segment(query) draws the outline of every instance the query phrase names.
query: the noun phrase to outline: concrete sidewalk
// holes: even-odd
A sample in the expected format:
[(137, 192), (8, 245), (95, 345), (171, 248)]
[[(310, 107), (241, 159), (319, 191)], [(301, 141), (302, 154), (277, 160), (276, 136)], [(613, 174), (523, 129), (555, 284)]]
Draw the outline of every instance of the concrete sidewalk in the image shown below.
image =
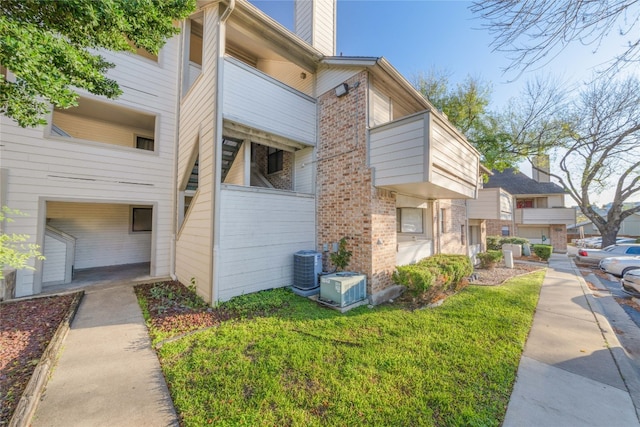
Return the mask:
[(84, 297), (64, 343), (60, 358), (39, 404), (31, 425), (35, 427), (42, 426), (177, 426), (178, 422), (158, 360), (150, 345), (146, 327), (130, 281), (121, 283), (86, 288)]
[(519, 367), (515, 386), (508, 407), (503, 427), (544, 426), (640, 426), (636, 405), (640, 402), (640, 379), (631, 359), (621, 346), (611, 326), (605, 317), (597, 297), (593, 295), (573, 263), (566, 255), (554, 254), (550, 260), (533, 323)]

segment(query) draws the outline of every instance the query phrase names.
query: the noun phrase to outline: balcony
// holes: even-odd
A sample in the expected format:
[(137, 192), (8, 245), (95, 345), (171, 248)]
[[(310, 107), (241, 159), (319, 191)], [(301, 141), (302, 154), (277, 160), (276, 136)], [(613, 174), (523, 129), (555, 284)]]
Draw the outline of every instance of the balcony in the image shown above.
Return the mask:
[(427, 199), (463, 199), (476, 197), (479, 174), (479, 154), (440, 114), (425, 111), (375, 127), (370, 130), (370, 166), (375, 169), (374, 178), (374, 186)]
[(224, 65), (223, 94), (223, 116), (225, 120), (274, 135), (309, 146), (316, 146), (316, 130), (317, 116), (315, 99), (286, 85), (254, 68), (233, 58), (225, 58)]
[(570, 208), (563, 208), (558, 207), (554, 208), (528, 208), (516, 209), (515, 214), (515, 220), (517, 224), (526, 225), (536, 225), (540, 224), (545, 225), (561, 224), (570, 225), (576, 223), (575, 210)]
[(468, 208), (468, 215), (470, 219), (496, 220), (507, 221), (511, 221), (513, 213), (513, 197), (507, 192), (500, 188), (486, 188), (479, 190), (477, 198), (472, 200), (468, 200), (467, 204)]

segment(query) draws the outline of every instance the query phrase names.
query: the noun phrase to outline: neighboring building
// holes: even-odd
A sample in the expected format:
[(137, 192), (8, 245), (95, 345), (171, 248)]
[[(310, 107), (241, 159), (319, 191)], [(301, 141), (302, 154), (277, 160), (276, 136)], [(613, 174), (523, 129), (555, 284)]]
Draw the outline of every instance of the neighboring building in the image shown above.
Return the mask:
[[(507, 219), (506, 204), (502, 197), (499, 205), (501, 217), (498, 221), (495, 216), (487, 221), (487, 235), (517, 236), (529, 239), (533, 243), (542, 243), (554, 245), (554, 251), (565, 252), (567, 248), (567, 225), (575, 224), (575, 209), (564, 208), (565, 198), (565, 191), (555, 183), (550, 182), (548, 173), (534, 173), (534, 178), (530, 178), (522, 173), (509, 168), (502, 172), (494, 171), (480, 193), (479, 199), (483, 200), (488, 197), (484, 194), (490, 191), (500, 190), (513, 196), (512, 209), (512, 220)], [(474, 217), (474, 213), (470, 213), (470, 217)]]
[(343, 236), (353, 254), (349, 269), (367, 274), (368, 293), (375, 299), (390, 285), (393, 268), (436, 253), (471, 253), (470, 247), (481, 239), (480, 225), (468, 222), (465, 201), (478, 195), (479, 154), (438, 110), (434, 108), (383, 58), (335, 56), (335, 1), (295, 1), (296, 36), (244, 0), (232, 2), (202, 1), (197, 12), (182, 24), (182, 35), (169, 41), (156, 59), (133, 54), (105, 54), (117, 67), (108, 73), (121, 84), (125, 94), (115, 102), (83, 94), (78, 108), (52, 112), (50, 126), (24, 130), (2, 116), (2, 203), (31, 214), (9, 225), (9, 231), (28, 234), (43, 248), (48, 260), (35, 263), (35, 271), (19, 271), (17, 295), (38, 294), (51, 284), (69, 282), (72, 269), (148, 262), (150, 277), (174, 277), (186, 284), (193, 283), (208, 302), (226, 300), (236, 295), (293, 284), (293, 253), (314, 248), (324, 254), (325, 269), (331, 269), (329, 255)]
[[(618, 237), (640, 237), (640, 213), (634, 213), (622, 221), (620, 228), (618, 232)], [(595, 236), (599, 236), (600, 234), (599, 230), (595, 227), (591, 221), (585, 221), (569, 226), (567, 230), (569, 237), (575, 239), (581, 238), (580, 232), (580, 228), (582, 228), (582, 232), (584, 237)]]

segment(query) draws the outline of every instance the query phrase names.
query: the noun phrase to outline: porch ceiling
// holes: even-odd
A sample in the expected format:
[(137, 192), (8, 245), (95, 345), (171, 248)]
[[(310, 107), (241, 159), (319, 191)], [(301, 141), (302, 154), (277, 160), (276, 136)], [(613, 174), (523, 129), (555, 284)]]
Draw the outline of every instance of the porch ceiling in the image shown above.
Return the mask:
[(307, 145), (301, 143), (290, 139), (251, 128), (241, 124), (225, 119), (224, 122), (224, 130), (223, 132), (225, 136), (242, 140), (249, 140), (256, 143), (269, 146), (286, 151), (293, 152), (307, 147)]
[(400, 184), (380, 186), (377, 187), (407, 195), (409, 195), (429, 200), (442, 199), (464, 199), (473, 198), (472, 196), (439, 186), (429, 182), (420, 182), (416, 183)]

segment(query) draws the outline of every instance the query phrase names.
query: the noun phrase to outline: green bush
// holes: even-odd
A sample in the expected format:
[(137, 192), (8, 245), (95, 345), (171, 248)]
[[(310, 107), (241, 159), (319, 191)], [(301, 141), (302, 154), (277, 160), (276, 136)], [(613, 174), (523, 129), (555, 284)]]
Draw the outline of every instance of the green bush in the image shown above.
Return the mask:
[(480, 261), (481, 268), (486, 269), (490, 269), (496, 266), (494, 265), (499, 262), (503, 258), (503, 254), (501, 250), (489, 250), (486, 252), (478, 253), (476, 256)]
[(550, 245), (536, 244), (532, 247), (533, 252), (540, 258), (545, 261), (549, 259), (551, 255), (553, 250), (553, 246)]
[(515, 237), (491, 236), (487, 236), (486, 240), (487, 244), (487, 250), (501, 250), (503, 244), (517, 244), (521, 245), (528, 244), (529, 240), (525, 238)]
[(462, 288), (466, 283), (466, 279), (473, 271), (473, 267), (469, 258), (464, 255), (436, 255), (424, 259), (415, 264), (397, 267), (393, 275), (393, 279), (396, 284), (402, 285), (407, 287), (408, 291), (417, 296), (419, 295), (428, 300), (433, 299), (444, 292), (451, 290), (457, 290)]
[(395, 283), (406, 287), (408, 291), (416, 295), (424, 293), (428, 291), (432, 287), (437, 276), (437, 272), (432, 271), (430, 268), (417, 264), (412, 265), (398, 266), (394, 272), (392, 278)]

